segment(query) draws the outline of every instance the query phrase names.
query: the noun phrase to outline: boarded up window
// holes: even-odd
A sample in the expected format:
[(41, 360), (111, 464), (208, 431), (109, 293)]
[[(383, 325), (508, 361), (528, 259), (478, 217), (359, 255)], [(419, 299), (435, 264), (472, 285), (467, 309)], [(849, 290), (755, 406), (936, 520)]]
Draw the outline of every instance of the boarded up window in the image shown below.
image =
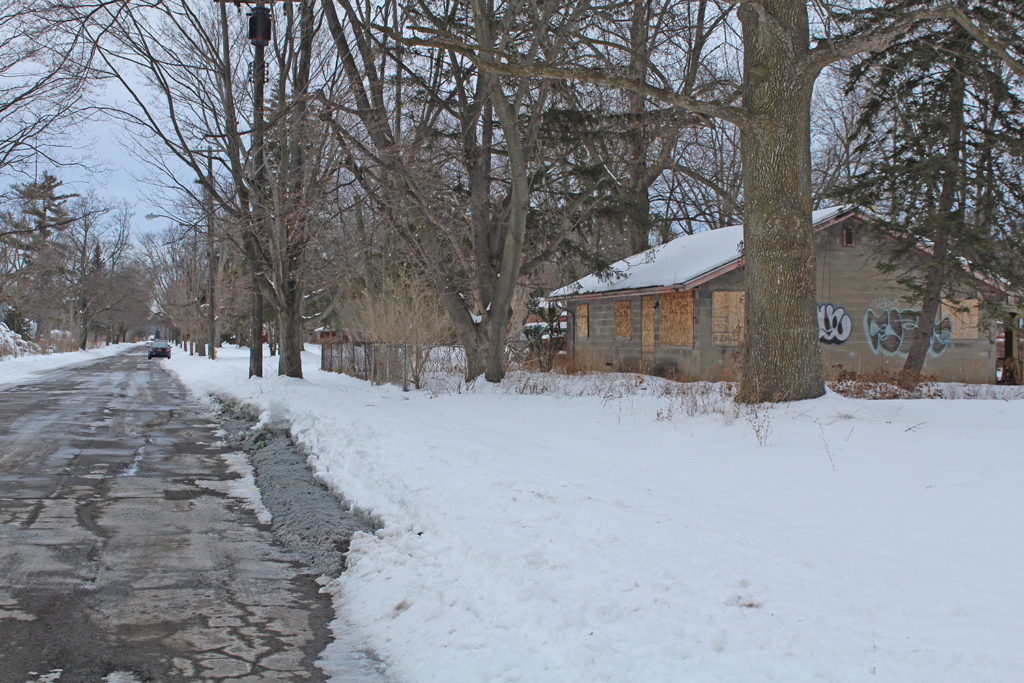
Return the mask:
[(583, 303), (578, 305), (577, 310), (577, 336), (581, 338), (587, 338), (589, 335), (589, 304)]
[(641, 296), (641, 352), (645, 354), (654, 352), (654, 319), (655, 315), (654, 310), (654, 295)]
[(660, 335), (660, 345), (693, 346), (694, 340), (694, 322), (693, 311), (694, 293), (692, 289), (688, 291), (667, 293), (659, 296)]
[(977, 299), (969, 299), (958, 302), (952, 301), (944, 301), (940, 318), (949, 317), (952, 323), (951, 338), (955, 340), (977, 339), (979, 335), (979, 318), (978, 309), (979, 303)]
[(614, 329), (616, 338), (632, 338), (632, 300), (621, 300), (615, 302), (614, 311)]
[(744, 338), (745, 312), (745, 292), (725, 291), (715, 291), (713, 295), (713, 345), (718, 346), (740, 346)]

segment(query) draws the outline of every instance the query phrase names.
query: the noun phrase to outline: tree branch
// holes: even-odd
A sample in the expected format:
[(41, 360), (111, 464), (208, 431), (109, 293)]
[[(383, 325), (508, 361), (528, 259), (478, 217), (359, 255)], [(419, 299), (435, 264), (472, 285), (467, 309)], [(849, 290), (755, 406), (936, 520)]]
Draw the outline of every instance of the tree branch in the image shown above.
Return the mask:
[(960, 8), (951, 5), (949, 8), (954, 19), (974, 38), (998, 55), (1018, 78), (1024, 79), (1024, 63), (1012, 57), (1002, 43), (993, 37), (993, 31), (982, 22), (973, 20), (966, 15)]
[(841, 60), (848, 59), (865, 52), (879, 52), (886, 49), (895, 39), (906, 33), (918, 22), (954, 18), (953, 8), (950, 4), (940, 7), (921, 10), (903, 15), (888, 25), (843, 39), (819, 45), (809, 51), (808, 65), (812, 73), (816, 74), (829, 65)]
[(447, 36), (439, 36), (433, 39), (407, 38), (397, 38), (408, 46), (431, 47), (449, 49), (471, 60), (482, 70), (519, 78), (542, 78), (558, 80), (571, 80), (636, 92), (647, 96), (657, 101), (699, 114), (728, 121), (742, 127), (748, 124), (752, 116), (744, 109), (711, 102), (704, 102), (668, 89), (658, 87), (624, 76), (611, 74), (601, 70), (583, 67), (558, 67), (539, 62), (529, 64), (515, 63), (512, 56), (493, 50), (487, 50), (498, 59), (482, 59), (478, 53), (484, 50)]

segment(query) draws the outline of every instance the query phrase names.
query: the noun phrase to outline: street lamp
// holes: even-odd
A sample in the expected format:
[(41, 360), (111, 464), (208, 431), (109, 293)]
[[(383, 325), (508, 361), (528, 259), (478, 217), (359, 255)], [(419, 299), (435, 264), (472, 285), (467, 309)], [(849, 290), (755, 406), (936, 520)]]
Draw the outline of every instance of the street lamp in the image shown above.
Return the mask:
[(252, 45), (264, 47), (268, 45), (271, 41), (272, 21), (270, 13), (270, 9), (261, 5), (257, 5), (251, 9), (249, 24), (249, 40)]

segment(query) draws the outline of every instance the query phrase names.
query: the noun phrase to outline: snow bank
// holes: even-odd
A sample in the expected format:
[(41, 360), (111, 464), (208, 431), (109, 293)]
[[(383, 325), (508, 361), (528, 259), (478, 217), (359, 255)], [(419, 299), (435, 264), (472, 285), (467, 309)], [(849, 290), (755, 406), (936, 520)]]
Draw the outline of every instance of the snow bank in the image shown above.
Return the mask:
[[(83, 351), (64, 353), (25, 355), (17, 357), (6, 357), (0, 358), (0, 388), (29, 379), (41, 373), (75, 364), (86, 363), (123, 352), (137, 344), (125, 343), (100, 347)], [(0, 323), (0, 327), (7, 328)]]
[(245, 352), (225, 348), (217, 362), (177, 353), (169, 364), (198, 395), (214, 392), (254, 404), (267, 421), (286, 422), (323, 480), (385, 523), (377, 535), (362, 534), (351, 543), (350, 569), (329, 587), (348, 617), (387, 663), (394, 680), (411, 682), (774, 681), (1010, 681), (1024, 671), (1024, 544), (1024, 457), (1018, 443), (1024, 400), (852, 400), (831, 393), (817, 400), (748, 411), (711, 395), (694, 411), (666, 409), (683, 401), (650, 379), (576, 379), (576, 388), (539, 387), (514, 378), (501, 387), (479, 384), (464, 394), (432, 398), (320, 372), (309, 353), (305, 380), (272, 377), (247, 381)]

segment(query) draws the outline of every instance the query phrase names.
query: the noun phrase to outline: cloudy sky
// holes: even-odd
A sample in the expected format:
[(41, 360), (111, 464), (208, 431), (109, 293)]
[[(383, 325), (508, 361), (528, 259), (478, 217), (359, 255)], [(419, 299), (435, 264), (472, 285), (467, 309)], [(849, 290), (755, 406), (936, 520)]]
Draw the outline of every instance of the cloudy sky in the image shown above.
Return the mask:
[[(15, 183), (22, 183), (47, 171), (61, 179), (67, 192), (83, 194), (93, 189), (102, 197), (119, 202), (123, 200), (133, 207), (136, 215), (134, 229), (136, 236), (148, 231), (164, 229), (171, 222), (167, 219), (146, 220), (144, 215), (170, 213), (164, 207), (170, 203), (164, 199), (166, 190), (146, 179), (156, 172), (129, 152), (130, 137), (125, 134), (124, 123), (106, 118), (98, 117), (84, 125), (70, 136), (68, 147), (58, 152), (58, 156), (70, 163), (61, 167), (40, 159), (37, 167), (33, 165), (23, 171), (28, 176), (11, 173), (0, 173), (0, 187), (5, 190)], [(101, 101), (105, 106), (128, 102), (128, 96), (115, 84), (110, 84), (102, 94)], [(191, 182), (191, 172), (182, 167), (179, 180)]]

